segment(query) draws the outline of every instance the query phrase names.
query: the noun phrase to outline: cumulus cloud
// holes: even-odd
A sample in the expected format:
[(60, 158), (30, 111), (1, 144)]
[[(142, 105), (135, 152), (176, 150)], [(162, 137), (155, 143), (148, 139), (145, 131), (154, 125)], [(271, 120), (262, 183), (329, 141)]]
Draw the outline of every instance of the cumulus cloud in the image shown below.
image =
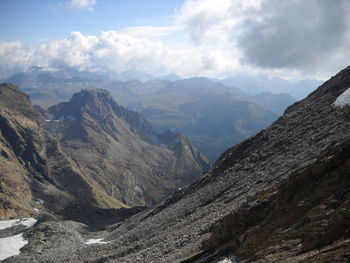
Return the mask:
[(200, 51), (195, 47), (190, 47), (172, 48), (165, 46), (162, 42), (146, 38), (130, 36), (122, 32), (110, 31), (102, 32), (100, 36), (88, 36), (78, 32), (72, 32), (69, 38), (52, 42), (38, 46), (28, 46), (20, 42), (0, 42), (0, 66), (16, 67), (24, 69), (32, 65), (49, 66), (68, 66), (75, 67), (82, 70), (105, 70), (118, 72), (131, 69), (135, 69), (154, 74), (166, 74), (174, 72), (184, 76), (195, 75), (200, 71), (209, 72), (214, 69), (206, 67), (206, 59), (212, 56), (204, 51)]
[(317, 0), (301, 1), (303, 0), (282, 1), (271, 0), (263, 2), (260, 10), (255, 12), (254, 16), (249, 17), (243, 22), (242, 26), (244, 30), (242, 34), (238, 39), (238, 43), (244, 54), (245, 61), (251, 63), (264, 67), (272, 67), (311, 68), (319, 66), (330, 58), (336, 53), (340, 52), (349, 57), (347, 37), (350, 33), (349, 28), (348, 14), (350, 10), (348, 0), (342, 0), (331, 1)]
[(96, 3), (96, 0), (71, 0), (67, 5), (68, 8), (78, 10), (83, 9), (92, 10)]
[[(50, 66), (65, 65), (84, 70), (124, 71), (131, 69), (141, 70), (154, 75), (174, 73), (183, 76), (198, 76), (225, 77), (236, 74), (267, 74), (273, 76), (294, 78), (311, 76), (325, 79), (347, 65), (350, 58), (350, 17), (346, 15), (350, 10), (350, 2), (346, 0), (310, 0), (306, 1), (300, 0), (281, 1), (275, 0), (191, 0), (184, 3), (176, 12), (172, 24), (164, 26), (152, 26), (130, 27), (117, 31), (106, 31), (97, 36), (91, 36), (73, 31), (68, 38), (44, 43), (38, 46), (30, 46), (20, 42), (0, 42), (0, 68), (25, 68), (35, 65)], [(78, 8), (91, 8), (97, 2), (90, 0), (74, 0), (70, 2)]]
[(350, 10), (350, 2), (346, 0), (325, 1), (321, 0), (292, 0), (288, 1), (270, 0), (203, 0), (199, 1), (187, 1), (178, 12), (177, 22), (181, 24), (194, 42), (201, 45), (211, 43), (219, 42), (222, 48), (224, 42), (227, 50), (234, 50), (241, 64), (265, 70), (285, 70), (311, 72), (327, 72), (337, 70), (347, 65), (350, 58), (349, 46), (350, 34), (350, 20), (348, 14)]

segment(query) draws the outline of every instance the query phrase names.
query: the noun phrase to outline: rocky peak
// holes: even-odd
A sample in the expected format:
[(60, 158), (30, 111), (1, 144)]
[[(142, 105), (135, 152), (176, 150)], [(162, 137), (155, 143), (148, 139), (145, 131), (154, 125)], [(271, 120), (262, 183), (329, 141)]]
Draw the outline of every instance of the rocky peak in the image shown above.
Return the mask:
[(116, 104), (107, 91), (101, 90), (82, 90), (78, 93), (75, 93), (69, 102), (64, 102), (49, 108), (48, 112), (52, 114), (54, 119), (66, 119), (65, 116), (77, 116), (82, 115), (85, 111), (90, 113), (95, 112), (96, 114), (103, 115), (109, 114), (113, 112), (113, 104)]
[(150, 124), (140, 115), (121, 106), (113, 99), (108, 91), (97, 89), (92, 90), (83, 90), (73, 95), (70, 101), (59, 104), (48, 109), (54, 121), (45, 122), (44, 127), (58, 138), (62, 148), (80, 167), (86, 167), (86, 174), (91, 175), (102, 192), (129, 205), (138, 205), (146, 203), (152, 205), (179, 187), (192, 182), (201, 175), (203, 171), (208, 170), (210, 163), (191, 143), (185, 136), (170, 132), (159, 134), (155, 132)]
[(130, 129), (136, 134), (146, 140), (154, 142), (158, 140), (154, 136), (154, 131), (150, 124), (142, 117), (137, 113), (126, 109), (118, 104), (112, 97), (108, 91), (100, 89), (86, 89), (74, 94), (72, 98), (69, 102), (64, 102), (49, 108), (47, 113), (51, 114), (53, 120), (68, 121), (76, 119), (80, 119), (87, 118), (96, 122), (108, 132), (110, 133), (116, 130), (111, 121), (114, 117), (120, 118), (127, 122), (130, 126)]

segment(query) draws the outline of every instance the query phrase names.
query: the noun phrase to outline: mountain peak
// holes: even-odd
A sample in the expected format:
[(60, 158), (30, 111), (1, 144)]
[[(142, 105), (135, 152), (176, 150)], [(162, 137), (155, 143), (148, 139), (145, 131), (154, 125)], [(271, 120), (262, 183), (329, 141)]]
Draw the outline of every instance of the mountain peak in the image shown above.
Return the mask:
[(48, 109), (48, 113), (52, 114), (53, 119), (60, 120), (66, 119), (65, 115), (66, 116), (71, 116), (76, 117), (80, 116), (85, 112), (94, 113), (101, 115), (111, 114), (113, 112), (118, 113), (122, 108), (114, 100), (109, 92), (105, 90), (99, 89), (84, 89), (79, 92), (74, 94), (70, 101), (61, 103), (53, 106)]
[[(53, 116), (54, 121), (45, 122), (44, 127), (58, 138), (61, 146), (71, 157), (88, 170), (88, 174), (96, 178), (96, 183), (104, 189), (108, 189), (106, 193), (128, 205), (153, 204), (179, 187), (191, 182), (209, 168), (209, 162), (191, 143), (185, 136), (169, 132), (161, 135), (155, 132), (149, 122), (140, 115), (117, 104), (108, 91), (97, 89), (91, 90), (82, 90), (74, 95), (70, 101), (61, 103), (48, 109), (49, 114)], [(110, 186), (111, 182), (117, 182), (114, 190), (110, 190)], [(100, 174), (104, 177), (99, 178), (96, 174)]]
[(105, 104), (104, 106), (115, 103), (111, 95), (108, 91), (100, 89), (84, 89), (79, 92), (74, 94), (71, 100), (70, 99), (70, 103), (75, 104), (77, 104), (83, 106), (88, 104), (92, 104), (96, 105)]

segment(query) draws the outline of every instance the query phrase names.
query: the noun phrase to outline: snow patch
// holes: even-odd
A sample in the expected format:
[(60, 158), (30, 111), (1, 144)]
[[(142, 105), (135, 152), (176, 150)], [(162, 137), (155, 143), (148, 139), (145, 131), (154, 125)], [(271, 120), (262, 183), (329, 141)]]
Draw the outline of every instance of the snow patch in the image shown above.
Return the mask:
[(18, 219), (15, 219), (11, 220), (6, 220), (0, 221), (0, 230), (12, 227), (14, 225), (18, 222), (16, 221), (20, 221)]
[(20, 219), (6, 220), (0, 221), (0, 230), (3, 229), (10, 228), (18, 225), (22, 225), (26, 226), (26, 229), (28, 229), (32, 227), (36, 224), (37, 220), (33, 218), (24, 218)]
[(333, 104), (334, 104), (334, 106), (342, 108), (346, 106), (349, 106), (350, 104), (350, 88), (349, 88), (343, 92), (343, 93), (338, 96), (336, 100)]
[[(23, 238), (23, 231), (22, 233), (15, 235), (3, 238), (0, 238), (0, 260), (3, 260), (7, 258), (12, 256), (19, 255), (20, 253), (20, 249), (29, 243), (28, 242), (28, 241)], [(33, 218), (21, 218), (23, 219), (4, 220), (0, 221), (0, 230), (13, 227), (20, 225), (22, 225), (26, 227), (26, 229), (32, 228), (37, 222), (37, 220)]]
[(3, 260), (7, 258), (12, 256), (19, 255), (20, 253), (20, 249), (29, 243), (28, 242), (28, 241), (23, 238), (23, 233), (9, 237), (4, 238), (0, 238), (0, 260)]
[(100, 239), (90, 239), (84, 243), (87, 244), (106, 244), (110, 242), (103, 241), (102, 242), (103, 238), (98, 238)]
[(22, 218), (24, 219), (19, 219), (21, 220), (17, 223), (20, 225), (22, 225), (26, 226), (26, 229), (32, 228), (37, 222), (37, 220), (33, 218)]

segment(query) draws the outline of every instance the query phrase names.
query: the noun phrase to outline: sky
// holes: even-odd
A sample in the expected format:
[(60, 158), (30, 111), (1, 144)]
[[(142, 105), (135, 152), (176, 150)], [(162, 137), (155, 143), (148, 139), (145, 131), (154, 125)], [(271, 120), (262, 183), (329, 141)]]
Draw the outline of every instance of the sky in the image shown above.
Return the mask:
[(174, 73), (182, 77), (201, 76), (223, 78), (239, 74), (250, 75), (264, 75), (294, 80), (306, 78), (327, 79), (349, 64), (350, 56), (350, 0), (344, 0), (187, 0), (0, 0), (0, 10), (2, 10), (2, 22), (0, 26), (0, 72), (3, 76), (7, 73), (20, 70), (25, 70), (32, 66), (58, 67), (65, 66), (74, 67), (80, 70), (118, 72), (134, 69), (158, 76)]

